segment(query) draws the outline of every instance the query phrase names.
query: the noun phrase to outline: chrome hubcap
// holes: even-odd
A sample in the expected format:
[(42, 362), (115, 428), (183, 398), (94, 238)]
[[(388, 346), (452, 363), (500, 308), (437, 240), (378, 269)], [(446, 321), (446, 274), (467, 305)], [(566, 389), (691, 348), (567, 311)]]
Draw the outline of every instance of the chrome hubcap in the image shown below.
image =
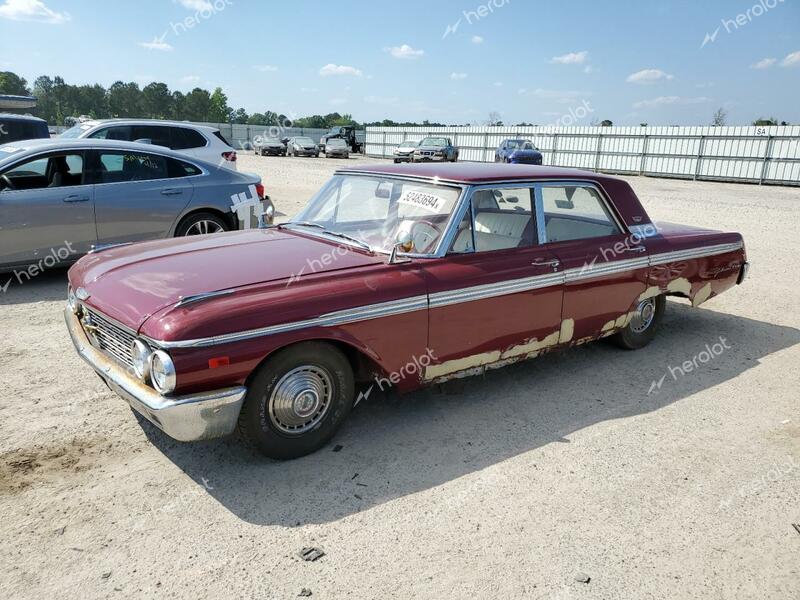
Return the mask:
[(636, 333), (641, 333), (648, 329), (652, 323), (655, 315), (655, 300), (651, 298), (643, 301), (638, 305), (630, 324), (632, 330)]
[(192, 225), (186, 232), (184, 236), (203, 235), (217, 233), (223, 231), (223, 228), (216, 222), (208, 220), (200, 220)]
[(333, 394), (333, 388), (330, 375), (322, 368), (309, 365), (304, 365), (287, 372), (277, 383), (269, 399), (268, 409), (271, 422), (280, 431), (287, 434), (296, 435), (304, 433), (315, 427), (326, 415), (330, 407)]

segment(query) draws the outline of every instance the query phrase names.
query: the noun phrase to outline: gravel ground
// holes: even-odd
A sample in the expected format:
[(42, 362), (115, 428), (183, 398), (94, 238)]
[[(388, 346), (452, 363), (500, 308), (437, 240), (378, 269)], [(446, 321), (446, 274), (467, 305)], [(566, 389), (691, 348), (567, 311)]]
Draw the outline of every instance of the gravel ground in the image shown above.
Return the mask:
[[(653, 218), (739, 231), (745, 235), (752, 272), (749, 282), (696, 309), (672, 300), (657, 341), (639, 352), (623, 352), (601, 342), (510, 367), (445, 390), (425, 390), (402, 398), (373, 396), (355, 410), (333, 443), (310, 457), (284, 463), (265, 461), (246, 452), (235, 439), (189, 444), (176, 443), (136, 417), (75, 355), (62, 323), (65, 272), (51, 272), (0, 295), (0, 376), (4, 392), (0, 407), (0, 598), (294, 598), (305, 588), (316, 598), (800, 598), (800, 508), (800, 418), (798, 404), (800, 322), (796, 283), (788, 268), (800, 263), (800, 191), (796, 189), (636, 178), (630, 179)], [(281, 213), (292, 215), (343, 160), (242, 157), (239, 169), (260, 172)], [(731, 348), (683, 376), (668, 371), (721, 341)], [(319, 547), (326, 555), (313, 563), (297, 556), (303, 547)], [(664, 376), (661, 391), (647, 395), (652, 382)]]

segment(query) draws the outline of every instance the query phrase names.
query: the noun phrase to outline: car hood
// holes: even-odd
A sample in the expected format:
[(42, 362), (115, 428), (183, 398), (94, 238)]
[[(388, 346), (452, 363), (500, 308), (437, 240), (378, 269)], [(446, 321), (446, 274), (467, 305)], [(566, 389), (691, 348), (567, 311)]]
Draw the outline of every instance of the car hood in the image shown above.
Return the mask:
[(416, 149), (414, 150), (436, 151), (441, 151), (445, 150), (448, 146), (418, 146), (414, 148)]
[(362, 267), (384, 262), (383, 255), (372, 255), (347, 246), (348, 252), (337, 251), (338, 244), (297, 232), (271, 228), (222, 234), (164, 240), (110, 248), (83, 258), (70, 269), (69, 280), (73, 289), (84, 288), (89, 295), (87, 304), (136, 331), (152, 314), (189, 296), (296, 278), (305, 275)]

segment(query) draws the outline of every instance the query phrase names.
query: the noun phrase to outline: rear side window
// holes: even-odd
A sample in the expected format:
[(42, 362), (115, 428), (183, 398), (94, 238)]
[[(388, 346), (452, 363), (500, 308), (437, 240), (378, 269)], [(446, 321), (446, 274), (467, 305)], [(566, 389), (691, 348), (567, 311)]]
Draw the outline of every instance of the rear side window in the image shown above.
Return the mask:
[(181, 127), (171, 127), (172, 139), (172, 144), (170, 147), (175, 150), (191, 149), (196, 148), (205, 147), (208, 142), (200, 133), (192, 129)]
[(144, 181), (158, 179), (164, 179), (168, 177), (167, 158), (146, 153), (114, 152), (108, 151), (100, 153), (97, 177), (97, 183), (111, 183)]
[(176, 178), (192, 176), (201, 174), (202, 172), (199, 168), (187, 162), (171, 158), (167, 158), (168, 173), (170, 178)]
[(221, 141), (228, 146), (232, 146), (231, 145), (227, 140), (221, 133), (219, 130), (213, 132), (213, 135), (216, 137)]
[(22, 140), (48, 138), (49, 132), (46, 123), (32, 120), (8, 119), (0, 119), (0, 144), (5, 143)]
[(609, 236), (620, 233), (620, 230), (597, 190), (591, 187), (563, 185), (542, 186), (543, 205), (545, 216), (547, 242), (553, 242)]
[(87, 137), (94, 139), (101, 139), (125, 141), (131, 141), (131, 126), (114, 126), (112, 127), (107, 127), (94, 132)]
[(169, 148), (171, 147), (170, 131), (171, 127), (154, 125), (134, 125), (132, 128), (132, 141), (143, 139), (148, 139), (152, 144)]

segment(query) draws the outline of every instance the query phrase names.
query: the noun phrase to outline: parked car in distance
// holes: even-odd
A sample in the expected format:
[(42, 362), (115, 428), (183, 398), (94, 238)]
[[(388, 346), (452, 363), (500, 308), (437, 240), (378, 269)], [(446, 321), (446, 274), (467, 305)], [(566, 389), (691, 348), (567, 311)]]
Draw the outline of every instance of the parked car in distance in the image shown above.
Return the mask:
[[(168, 237), (178, 237), (226, 231), (257, 225), (259, 216), (266, 213), (265, 220), (270, 221), (274, 210), (258, 176), (240, 173), (160, 147), (112, 140), (55, 138), (44, 140), (30, 140), (0, 146), (0, 269), (7, 271), (37, 263), (66, 245), (68, 256), (59, 256), (59, 263), (72, 263), (94, 247)], [(232, 213), (232, 207), (243, 199), (255, 217), (242, 206)]]
[(340, 138), (332, 138), (327, 141), (324, 151), (327, 158), (334, 157), (349, 158), (350, 153), (350, 149), (345, 140)]
[(516, 164), (526, 164), (541, 165), (543, 157), (541, 152), (535, 147), (531, 141), (523, 139), (506, 139), (498, 147), (495, 154), (495, 162), (511, 163)]
[(744, 281), (748, 266), (741, 234), (652, 222), (627, 181), (598, 173), (523, 165), (378, 165), (338, 170), (293, 221), (266, 229), (211, 236), (201, 240), (166, 240), (116, 248), (84, 258), (70, 269), (66, 321), (77, 351), (111, 387), (143, 415), (175, 439), (186, 441), (224, 436), (237, 429), (244, 441), (271, 457), (286, 459), (310, 453), (329, 441), (359, 398), (357, 390), (394, 388), (402, 392), (503, 366), (551, 351), (608, 337), (626, 349), (646, 346), (661, 328), (667, 296), (681, 296), (697, 306)]
[(45, 139), (50, 137), (48, 126), (45, 120), (29, 115), (24, 115), (4, 113), (0, 113), (0, 144), (4, 144), (22, 140), (37, 139)]
[(237, 157), (236, 151), (217, 128), (184, 122), (143, 119), (107, 119), (83, 121), (58, 136), (63, 139), (95, 139), (145, 142), (177, 151), (188, 156), (235, 170)]
[(286, 156), (287, 148), (285, 144), (278, 138), (263, 138), (254, 142), (254, 151), (256, 155), (265, 156), (269, 155), (272, 156)]
[(456, 162), (458, 158), (458, 148), (454, 147), (450, 139), (445, 137), (427, 137), (422, 139), (412, 154), (412, 162)]
[(420, 142), (420, 139), (410, 139), (402, 142), (393, 150), (393, 159), (394, 163), (407, 162), (411, 162), (413, 154)]
[(309, 156), (318, 157), (320, 152), (318, 147), (311, 138), (303, 136), (289, 138), (287, 142), (287, 156)]
[(328, 141), (334, 139), (343, 139), (352, 153), (359, 153), (363, 152), (364, 139), (362, 138), (363, 132), (359, 132), (352, 126), (334, 126), (326, 134), (321, 137), (319, 144), (320, 151), (324, 153)]

